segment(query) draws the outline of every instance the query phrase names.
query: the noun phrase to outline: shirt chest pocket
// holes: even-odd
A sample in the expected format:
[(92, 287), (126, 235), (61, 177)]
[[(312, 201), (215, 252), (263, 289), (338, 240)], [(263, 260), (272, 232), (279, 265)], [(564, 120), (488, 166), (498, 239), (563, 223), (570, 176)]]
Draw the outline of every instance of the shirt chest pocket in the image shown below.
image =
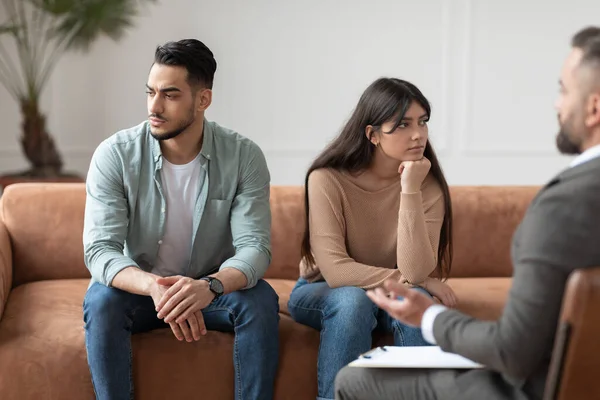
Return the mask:
[(231, 240), (231, 226), (230, 222), (232, 202), (232, 199), (209, 199), (206, 204), (206, 207), (203, 214), (200, 227), (199, 236), (204, 240), (216, 241), (219, 244), (224, 244), (222, 241)]

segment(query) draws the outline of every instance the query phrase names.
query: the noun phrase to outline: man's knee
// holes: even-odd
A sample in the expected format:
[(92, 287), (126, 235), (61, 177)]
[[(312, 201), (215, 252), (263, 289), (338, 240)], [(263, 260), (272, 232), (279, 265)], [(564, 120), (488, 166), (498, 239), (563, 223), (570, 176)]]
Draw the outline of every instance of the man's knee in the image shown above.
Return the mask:
[(252, 295), (256, 297), (261, 302), (272, 304), (277, 304), (278, 306), (279, 297), (273, 287), (264, 280), (260, 279), (255, 286), (249, 290), (253, 291)]
[(84, 312), (84, 320), (86, 324), (97, 322), (104, 324), (115, 322), (120, 323), (121, 319), (119, 317), (125, 315), (127, 311), (127, 304), (126, 297), (127, 293), (118, 289), (105, 286), (99, 283), (94, 283), (88, 290), (85, 297), (83, 306)]
[(237, 309), (238, 313), (246, 315), (252, 320), (258, 319), (266, 323), (270, 322), (278, 322), (279, 308), (279, 297), (274, 289), (265, 281), (260, 279), (254, 287), (247, 289), (234, 292), (230, 294), (231, 298), (232, 308)]

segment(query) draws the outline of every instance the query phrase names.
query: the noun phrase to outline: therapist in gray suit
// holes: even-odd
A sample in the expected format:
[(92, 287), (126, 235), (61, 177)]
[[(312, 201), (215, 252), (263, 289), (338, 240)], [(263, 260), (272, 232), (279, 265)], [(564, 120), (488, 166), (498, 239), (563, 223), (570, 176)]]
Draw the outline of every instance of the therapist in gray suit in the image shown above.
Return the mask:
[[(577, 154), (570, 167), (560, 173), (543, 188), (532, 202), (513, 238), (512, 257), (514, 268), (513, 283), (502, 316), (495, 322), (481, 321), (434, 303), (430, 298), (395, 282), (386, 282), (386, 291), (379, 288), (368, 295), (380, 307), (402, 322), (421, 327), (425, 339), (447, 351), (459, 354), (483, 365), (485, 369), (463, 370), (433, 370), (379, 369), (346, 367), (339, 372), (336, 381), (336, 399), (474, 399), (542, 399), (565, 286), (570, 273), (575, 269), (600, 266), (600, 132), (600, 27), (590, 27), (580, 31), (572, 38), (572, 49), (561, 72), (559, 99), (556, 104), (560, 126), (556, 141), (558, 149), (565, 154)], [(396, 300), (396, 296), (404, 296), (404, 301)]]

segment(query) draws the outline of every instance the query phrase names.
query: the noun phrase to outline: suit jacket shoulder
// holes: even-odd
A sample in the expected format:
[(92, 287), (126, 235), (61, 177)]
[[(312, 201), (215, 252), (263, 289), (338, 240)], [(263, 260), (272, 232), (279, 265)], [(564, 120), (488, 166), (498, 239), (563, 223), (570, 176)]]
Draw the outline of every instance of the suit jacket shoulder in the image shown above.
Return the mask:
[[(438, 315), (434, 322), (434, 337), (443, 350), (459, 354), (487, 366), (491, 370), (501, 374), (504, 380), (519, 390), (527, 381), (537, 395), (541, 396), (550, 359), (564, 290), (569, 275), (574, 269), (600, 266), (600, 247), (597, 242), (600, 235), (600, 214), (597, 209), (600, 202), (600, 158), (562, 172), (542, 189), (527, 211), (513, 239), (513, 258), (514, 272), (510, 292), (503, 312), (498, 321), (479, 321), (456, 310), (447, 310)], [(499, 394), (500, 388), (489, 387), (480, 395), (490, 398), (499, 398), (490, 395)]]
[(513, 261), (517, 268), (520, 258), (529, 256), (534, 251), (552, 256), (552, 260), (548, 259), (549, 263), (562, 266), (570, 270), (577, 268), (590, 266), (596, 261), (600, 246), (595, 246), (596, 239), (600, 233), (600, 215), (598, 211), (600, 203), (600, 157), (564, 171), (551, 180), (540, 192), (527, 211), (514, 237), (513, 244)]

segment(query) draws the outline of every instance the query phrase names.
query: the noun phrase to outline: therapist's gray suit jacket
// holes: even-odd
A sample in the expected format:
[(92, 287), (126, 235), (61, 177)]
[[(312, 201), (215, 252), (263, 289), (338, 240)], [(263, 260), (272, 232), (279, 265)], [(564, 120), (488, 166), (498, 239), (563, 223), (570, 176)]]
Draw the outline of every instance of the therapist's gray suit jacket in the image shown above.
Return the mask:
[[(600, 157), (565, 170), (543, 187), (532, 202), (514, 236), (511, 251), (514, 268), (513, 283), (501, 318), (495, 322), (487, 322), (474, 319), (454, 310), (447, 310), (438, 315), (434, 323), (433, 331), (435, 339), (442, 349), (462, 355), (487, 367), (482, 370), (472, 370), (458, 375), (455, 383), (458, 387), (461, 399), (486, 400), (513, 398), (515, 392), (523, 394), (523, 398), (542, 398), (549, 365), (564, 291), (569, 274), (575, 269), (600, 266)], [(506, 382), (518, 389), (511, 395), (505, 392)]]

